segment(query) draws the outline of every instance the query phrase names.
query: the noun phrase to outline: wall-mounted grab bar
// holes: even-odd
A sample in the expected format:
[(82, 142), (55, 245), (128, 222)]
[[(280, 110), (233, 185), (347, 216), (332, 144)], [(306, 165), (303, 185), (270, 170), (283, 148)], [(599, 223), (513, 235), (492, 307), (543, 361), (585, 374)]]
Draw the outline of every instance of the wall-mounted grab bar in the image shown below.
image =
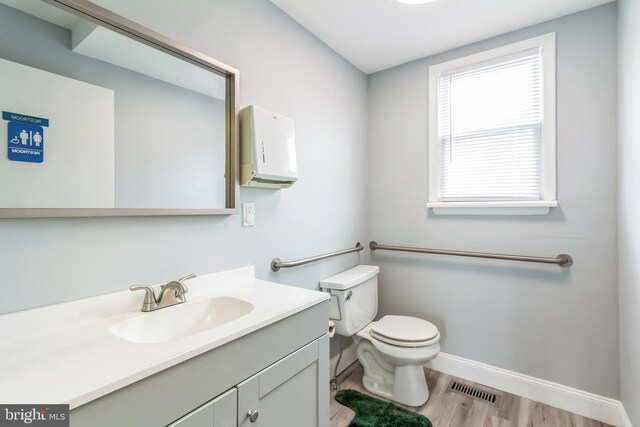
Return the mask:
[(368, 246), (372, 250), (384, 250), (421, 253), (458, 256), (480, 258), (485, 258), (507, 260), (551, 264), (555, 264), (561, 267), (570, 267), (573, 263), (573, 259), (568, 254), (561, 254), (554, 258), (516, 255), (476, 252), (433, 249), (397, 246), (379, 245), (376, 241), (371, 241)]
[(352, 248), (343, 250), (308, 258), (298, 260), (294, 261), (282, 261), (278, 258), (273, 259), (271, 263), (271, 267), (272, 271), (276, 272), (282, 268), (289, 268), (298, 266), (318, 261), (324, 259), (353, 252), (357, 252), (362, 250), (365, 248), (358, 241), (354, 248)]

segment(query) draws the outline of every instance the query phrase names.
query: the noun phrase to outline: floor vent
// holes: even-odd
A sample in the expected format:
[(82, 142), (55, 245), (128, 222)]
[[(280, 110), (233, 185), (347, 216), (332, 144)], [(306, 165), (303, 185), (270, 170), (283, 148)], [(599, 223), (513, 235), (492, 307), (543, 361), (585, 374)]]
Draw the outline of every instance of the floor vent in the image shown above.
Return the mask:
[(450, 383), (447, 391), (459, 393), (480, 401), (487, 403), (494, 406), (499, 407), (501, 398), (501, 396), (497, 394), (481, 390), (475, 387), (469, 386), (459, 382), (453, 379)]

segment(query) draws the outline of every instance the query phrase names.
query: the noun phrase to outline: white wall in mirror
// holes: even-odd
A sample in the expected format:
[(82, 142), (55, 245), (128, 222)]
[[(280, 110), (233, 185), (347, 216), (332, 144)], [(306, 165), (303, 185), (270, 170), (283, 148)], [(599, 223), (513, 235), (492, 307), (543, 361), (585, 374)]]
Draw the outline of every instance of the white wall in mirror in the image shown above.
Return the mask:
[[(226, 162), (226, 78), (222, 76), (79, 18), (38, 0), (0, 0), (0, 12), (0, 28), (11, 37), (0, 37), (0, 58), (90, 85), (103, 87), (111, 91), (113, 100), (111, 131), (99, 130), (102, 135), (112, 135), (111, 156), (103, 156), (93, 139), (84, 141), (94, 152), (93, 164), (64, 156), (66, 176), (55, 176), (48, 173), (51, 156), (41, 165), (42, 179), (47, 180), (46, 199), (23, 198), (23, 204), (15, 204), (0, 191), (0, 208), (96, 208), (155, 209), (219, 209), (225, 207), (226, 195), (225, 166)], [(56, 182), (91, 182), (107, 168), (111, 171), (110, 195), (87, 194), (86, 190), (78, 192), (75, 198), (70, 195), (72, 187), (57, 185)], [(83, 99), (77, 104), (88, 110), (92, 102), (74, 95), (60, 95), (59, 100)], [(32, 96), (17, 113), (33, 115), (35, 102)], [(0, 100), (0, 110), (13, 111), (8, 106), (14, 101), (4, 96)], [(16, 167), (2, 167), (0, 173), (12, 180), (19, 178), (10, 174)], [(56, 84), (46, 80), (35, 84), (44, 89)], [(73, 120), (74, 110), (65, 107), (69, 118), (55, 120)], [(0, 122), (0, 135), (7, 130), (6, 122)], [(25, 193), (32, 193), (40, 189), (27, 188)], [(53, 128), (48, 131), (50, 142), (53, 134)], [(3, 155), (1, 165), (6, 163), (7, 156)]]
[(3, 123), (2, 139), (7, 150), (14, 148), (28, 149), (34, 146), (44, 147), (44, 161), (40, 163), (10, 160), (7, 154), (0, 159), (0, 207), (43, 208), (114, 207), (114, 94), (111, 90), (5, 60), (0, 59), (0, 92), (2, 96), (2, 111), (49, 119), (49, 126), (44, 128), (44, 141), (35, 143), (32, 137), (17, 141), (9, 141), (7, 121)]

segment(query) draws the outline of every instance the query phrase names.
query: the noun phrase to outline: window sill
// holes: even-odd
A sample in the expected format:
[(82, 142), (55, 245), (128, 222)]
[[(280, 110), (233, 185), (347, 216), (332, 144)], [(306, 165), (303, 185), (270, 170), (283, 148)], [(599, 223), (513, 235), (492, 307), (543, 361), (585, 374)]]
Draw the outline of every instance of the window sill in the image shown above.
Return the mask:
[(545, 215), (549, 213), (551, 207), (557, 207), (558, 203), (555, 201), (517, 201), (495, 202), (431, 202), (427, 203), (427, 208), (433, 209), (434, 214), (443, 215)]

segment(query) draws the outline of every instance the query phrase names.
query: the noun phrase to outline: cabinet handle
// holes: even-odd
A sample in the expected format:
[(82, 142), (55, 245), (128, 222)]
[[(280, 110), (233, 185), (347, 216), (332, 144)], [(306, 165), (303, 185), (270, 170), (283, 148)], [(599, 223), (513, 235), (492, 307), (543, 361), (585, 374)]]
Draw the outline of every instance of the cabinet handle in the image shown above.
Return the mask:
[(247, 416), (252, 424), (253, 423), (258, 419), (259, 414), (257, 410), (250, 410), (249, 412), (248, 410)]

